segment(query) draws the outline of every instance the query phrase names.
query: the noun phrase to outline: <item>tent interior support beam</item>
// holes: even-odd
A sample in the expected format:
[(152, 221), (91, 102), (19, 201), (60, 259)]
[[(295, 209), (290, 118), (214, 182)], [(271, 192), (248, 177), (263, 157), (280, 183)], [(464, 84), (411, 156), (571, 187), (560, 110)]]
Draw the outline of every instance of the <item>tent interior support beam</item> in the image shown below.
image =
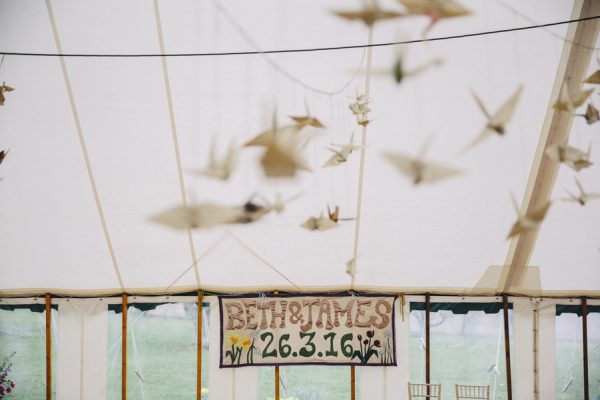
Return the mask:
[(202, 394), (202, 355), (203, 343), (202, 339), (203, 333), (203, 292), (199, 289), (197, 300), (197, 379), (196, 396), (197, 400), (201, 400)]
[[(600, 26), (600, 21), (596, 20), (574, 23), (569, 25), (560, 60), (546, 115), (521, 206), (521, 216), (549, 201), (555, 184), (560, 164), (545, 156), (545, 151), (548, 146), (555, 144), (563, 145), (567, 143), (574, 117), (573, 113), (564, 111), (555, 110), (552, 106), (564, 86), (571, 92), (575, 89), (579, 89), (587, 71), (591, 59), (592, 49), (597, 39)], [(504, 271), (499, 282), (498, 293), (509, 293), (512, 287), (518, 287), (533, 252), (537, 240), (538, 228), (521, 233), (511, 241), (505, 264), (509, 267)], [(573, 5), (572, 18), (578, 18), (600, 14), (600, 2), (593, 0), (577, 0)]]
[(503, 307), (503, 314), (504, 336), (505, 353), (506, 369), (507, 393), (507, 399), (512, 400), (512, 383), (511, 368), (510, 345), (509, 318), (508, 307), (508, 299), (506, 295), (503, 295), (502, 299)]
[(430, 300), (430, 296), (426, 294), (425, 299), (425, 376), (425, 383), (430, 385), (430, 324), (430, 315), (431, 309)]
[(52, 398), (52, 349), (51, 310), (51, 298), (50, 294), (46, 294), (45, 299), (45, 335), (46, 355), (45, 359), (46, 373), (46, 400), (51, 400)]
[(127, 400), (127, 325), (128, 305), (128, 301), (127, 294), (123, 293), (122, 296), (122, 339), (122, 346), (121, 375), (122, 373), (121, 382), (121, 400)]
[(586, 298), (582, 298), (581, 302), (582, 312), (582, 337), (583, 359), (583, 372), (584, 400), (590, 400), (589, 382), (588, 349), (587, 321), (587, 302)]

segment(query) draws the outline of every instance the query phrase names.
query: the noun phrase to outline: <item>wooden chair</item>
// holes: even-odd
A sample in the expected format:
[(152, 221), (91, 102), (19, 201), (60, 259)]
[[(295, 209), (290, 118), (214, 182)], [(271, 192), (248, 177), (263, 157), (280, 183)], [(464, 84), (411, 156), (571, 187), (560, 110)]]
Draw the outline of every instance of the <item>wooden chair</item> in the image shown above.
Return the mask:
[(418, 384), (408, 383), (408, 395), (409, 400), (416, 399), (428, 399), (426, 400), (435, 399), (441, 399), (441, 384)]
[(456, 400), (465, 399), (471, 399), (488, 400), (490, 399), (489, 394), (490, 390), (489, 389), (489, 385), (484, 386), (464, 385), (460, 385), (456, 384)]

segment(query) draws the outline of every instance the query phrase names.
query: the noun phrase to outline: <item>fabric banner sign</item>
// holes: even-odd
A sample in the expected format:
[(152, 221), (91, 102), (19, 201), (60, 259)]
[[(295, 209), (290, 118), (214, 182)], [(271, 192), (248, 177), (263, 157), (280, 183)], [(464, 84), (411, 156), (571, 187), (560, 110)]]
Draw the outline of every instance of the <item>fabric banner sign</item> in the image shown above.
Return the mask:
[(261, 295), (219, 296), (221, 332), (220, 367), (225, 368), (259, 365), (283, 365), (316, 364), (382, 366), (396, 366), (394, 335), (395, 319), (395, 300), (397, 296), (360, 295), (279, 294), (275, 295)]

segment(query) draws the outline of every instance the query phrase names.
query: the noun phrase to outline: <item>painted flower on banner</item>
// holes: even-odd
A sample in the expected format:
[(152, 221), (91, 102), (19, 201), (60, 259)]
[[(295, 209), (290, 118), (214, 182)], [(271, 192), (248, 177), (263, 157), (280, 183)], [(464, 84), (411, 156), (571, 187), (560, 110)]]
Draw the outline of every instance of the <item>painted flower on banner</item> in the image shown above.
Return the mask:
[(10, 372), (12, 367), (12, 362), (11, 360), (17, 352), (14, 352), (10, 355), (5, 357), (0, 365), (0, 399), (4, 399), (8, 395), (15, 391), (16, 385), (14, 381), (8, 378)]

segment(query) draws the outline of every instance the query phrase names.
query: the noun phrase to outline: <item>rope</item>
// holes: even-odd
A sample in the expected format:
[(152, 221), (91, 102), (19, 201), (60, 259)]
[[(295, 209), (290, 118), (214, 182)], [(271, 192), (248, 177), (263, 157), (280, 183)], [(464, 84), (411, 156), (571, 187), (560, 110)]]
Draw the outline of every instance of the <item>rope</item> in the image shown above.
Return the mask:
[[(299, 53), (328, 51), (347, 50), (366, 48), (394, 46), (401, 45), (423, 43), (442, 41), (498, 34), (520, 31), (546, 28), (548, 27), (599, 19), (600, 15), (588, 17), (520, 27), (509, 28), (437, 37), (400, 41), (376, 43), (361, 45), (349, 45), (308, 48), (286, 49), (280, 49), (261, 51), (238, 51), (216, 52), (194, 53), (150, 53), (128, 54), (123, 53), (119, 54), (81, 53), (52, 53), (30, 52), (16, 52), (0, 51), (0, 54), (20, 56), (63, 57), (129, 58), (170, 57), (192, 57), (225, 56), (253, 55), (266, 54)], [(591, 48), (596, 51), (599, 48)]]
[[(590, 50), (599, 50), (600, 48), (589, 46), (572, 41), (549, 29), (546, 28), (551, 25), (544, 24), (540, 24), (536, 21), (525, 14), (519, 11), (513, 7), (509, 5), (502, 0), (496, 0), (499, 4), (511, 11), (530, 23), (535, 24), (553, 36), (559, 39), (564, 42), (574, 46), (584, 48)], [(589, 17), (592, 18), (599, 18), (600, 16)]]
[[(88, 176), (92, 189), (97, 209), (112, 262), (121, 290), (124, 291), (124, 285), (113, 247), (100, 198), (93, 173), (91, 164), (75, 100), (71, 84), (64, 57), (59, 56), (60, 63), (73, 116), (75, 122), (79, 140), (85, 163)], [(57, 51), (62, 54), (63, 51), (55, 19), (51, 3), (51, 0), (45, 0), (45, 1)]]
[(201, 256), (196, 259), (169, 285), (162, 291), (168, 291), (172, 287), (191, 269), (201, 261), (213, 251), (228, 235), (228, 233), (224, 234), (207, 249)]
[(322, 95), (331, 96), (337, 95), (347, 89), (356, 78), (358, 75), (363, 62), (364, 61), (365, 51), (363, 50), (359, 64), (350, 79), (339, 89), (332, 91), (328, 91), (322, 90), (304, 82), (294, 75), (289, 72), (269, 57), (268, 58), (269, 51), (262, 51), (260, 47), (245, 30), (219, 1), (211, 0), (213, 5), (229, 22), (238, 33), (248, 43), (255, 49), (256, 53), (262, 55), (265, 60), (276, 70), (289, 79), (306, 89)]
[(251, 254), (256, 258), (262, 262), (271, 269), (297, 289), (300, 290), (300, 288), (290, 279), (277, 268), (266, 260), (232, 233), (233, 232), (228, 232), (228, 235), (244, 248)]
[[(358, 251), (361, 215), (365, 161), (366, 149), (366, 137), (368, 124), (362, 125), (361, 140), (360, 163), (357, 199), (357, 205), (355, 221), (355, 230), (353, 256), (355, 272), (358, 267)], [(366, 73), (364, 95), (367, 103), (370, 101), (370, 80), (372, 61), (372, 49), (371, 45), (373, 40), (373, 25), (370, 24), (368, 34), (368, 43)], [(355, 274), (351, 274), (351, 290), (353, 290), (355, 285)]]
[[(162, 67), (167, 100), (170, 123), (178, 174), (178, 178), (180, 190), (181, 200), (184, 207), (188, 207), (187, 195), (184, 182), (182, 163), (180, 154), (178, 137), (177, 133), (170, 82), (166, 57), (161, 57)], [(187, 236), (194, 268), (197, 289), (200, 287), (200, 278), (196, 259), (196, 255), (191, 227), (187, 227)], [(158, 0), (154, 0), (153, 3), (158, 36), (161, 54), (165, 54), (165, 47), (158, 4)]]

